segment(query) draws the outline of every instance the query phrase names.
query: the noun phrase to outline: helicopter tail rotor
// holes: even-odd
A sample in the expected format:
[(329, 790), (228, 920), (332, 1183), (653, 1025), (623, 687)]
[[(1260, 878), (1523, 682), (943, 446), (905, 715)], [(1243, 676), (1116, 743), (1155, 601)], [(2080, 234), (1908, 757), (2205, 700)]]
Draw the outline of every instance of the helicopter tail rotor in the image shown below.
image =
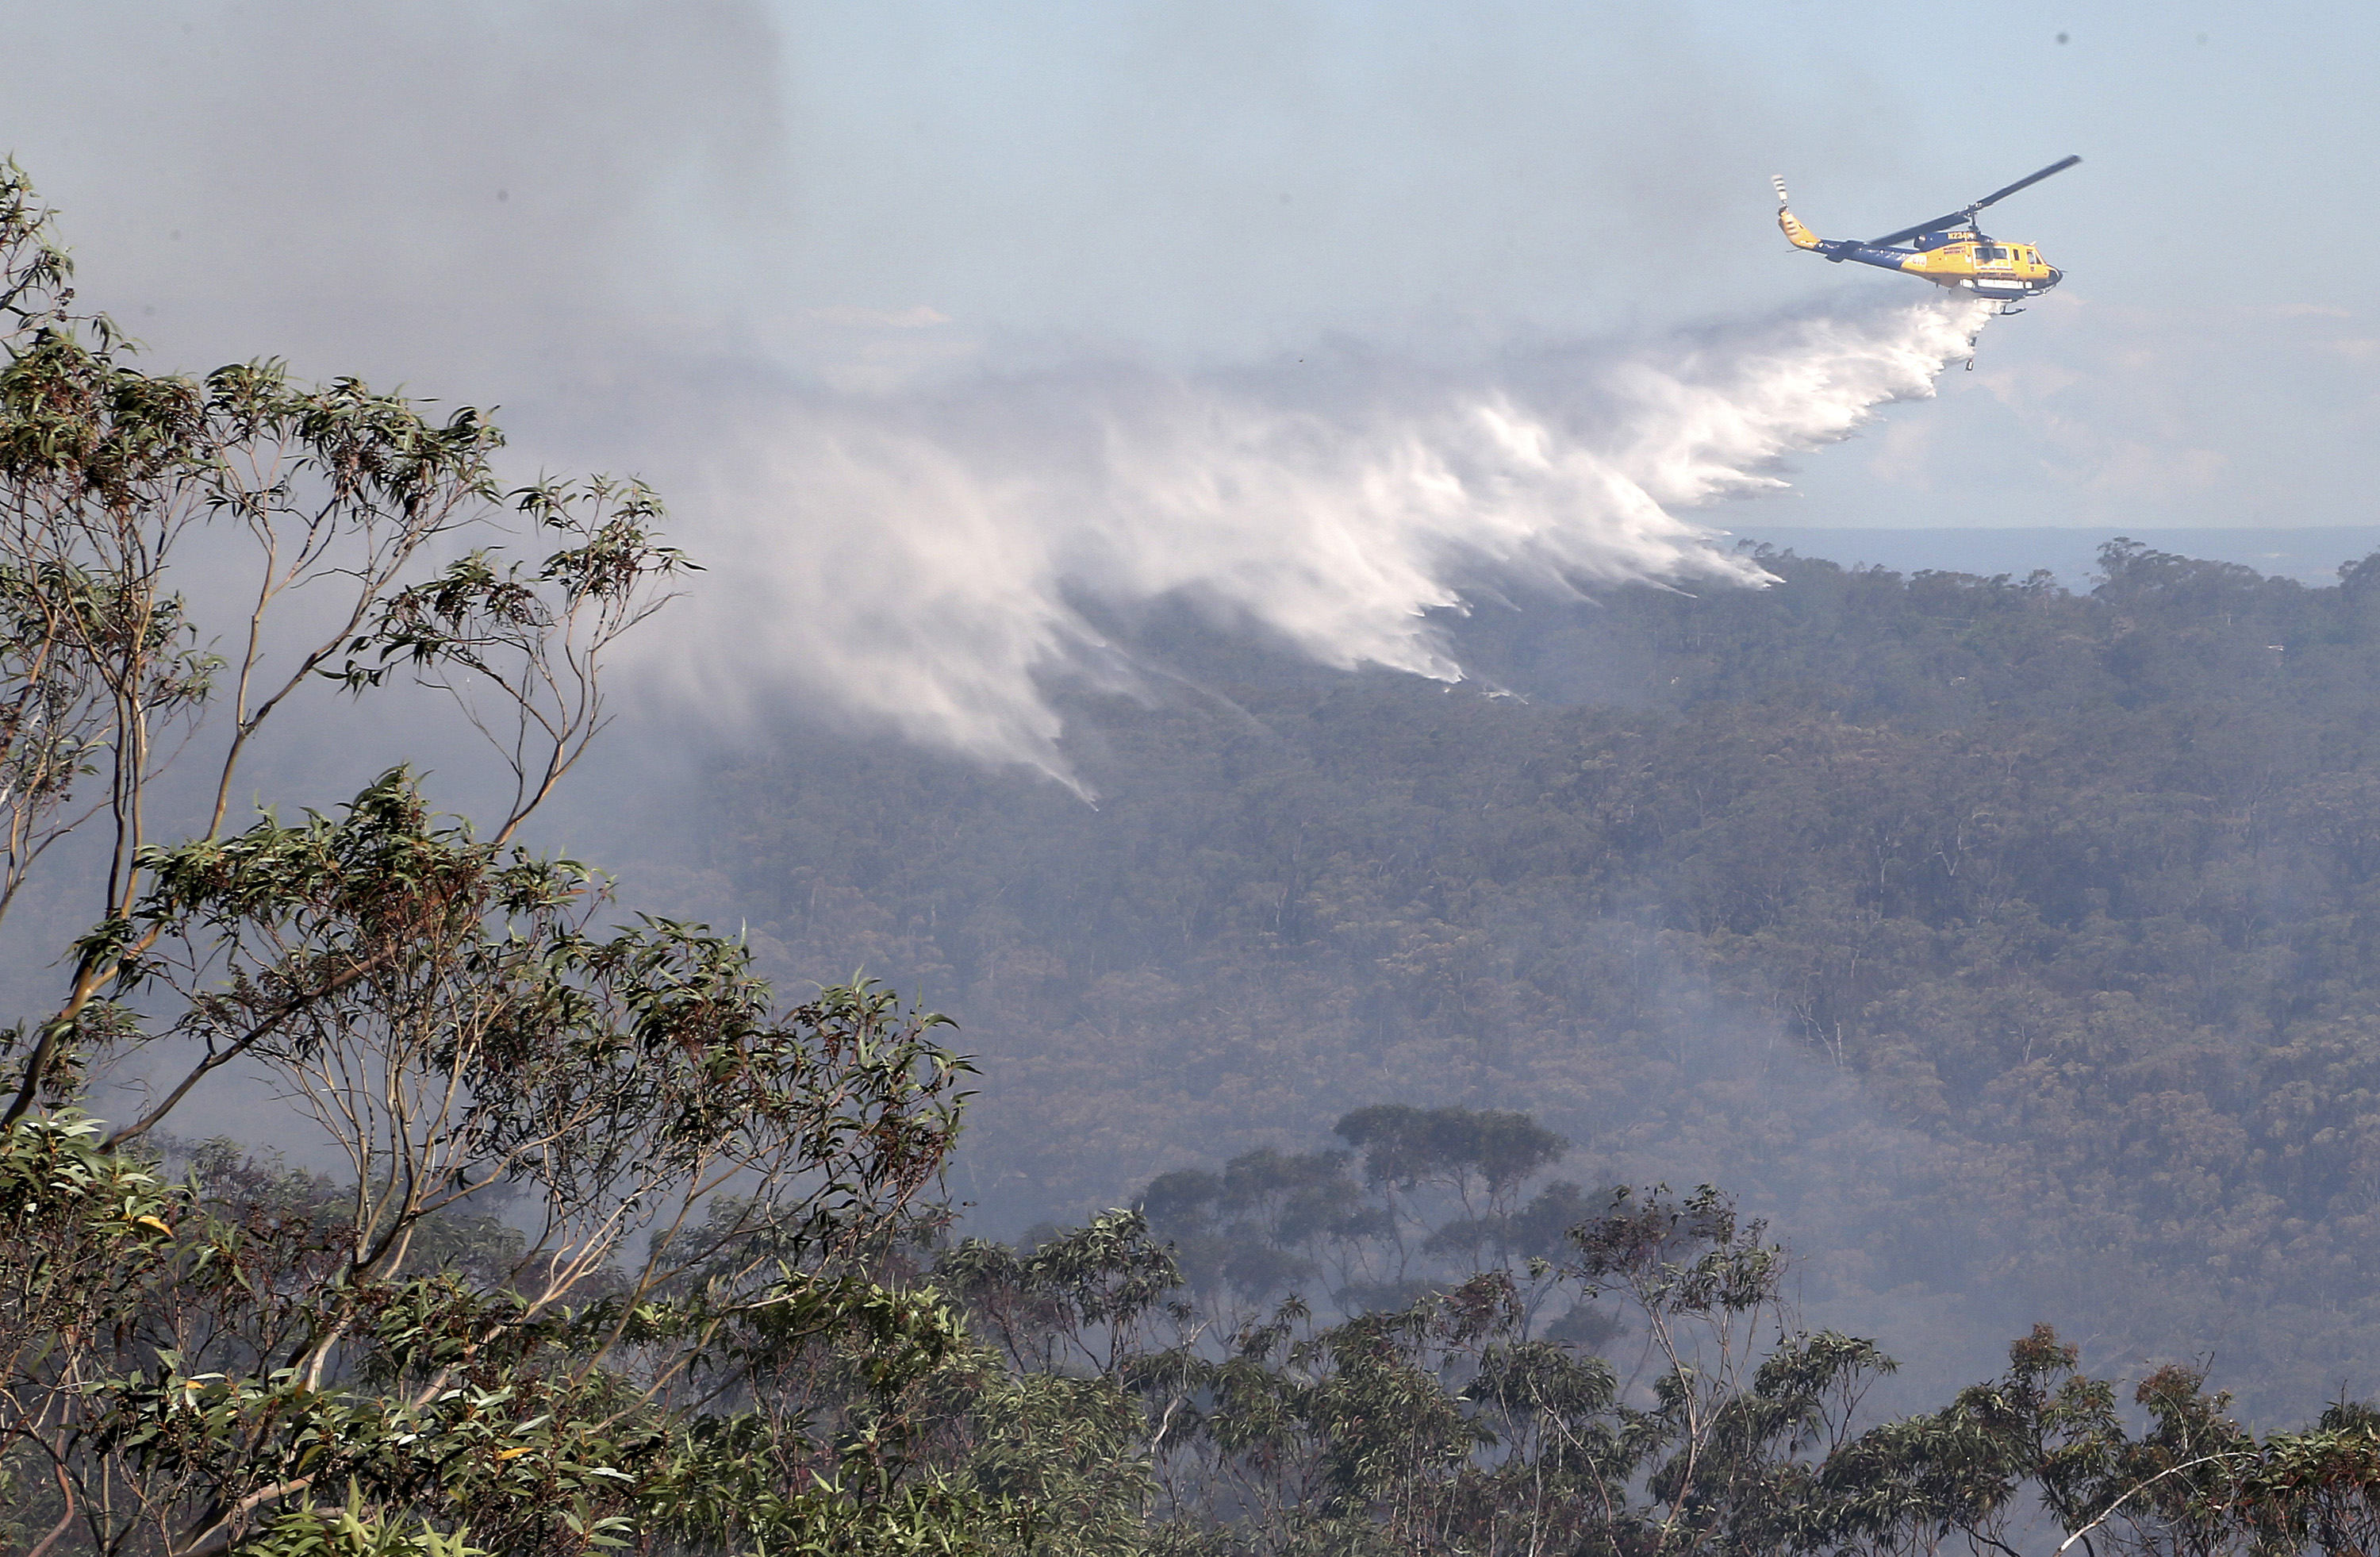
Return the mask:
[(1779, 199), (1780, 210), (1786, 207), (1791, 203), (1782, 176), (1772, 175), (1771, 182), (1775, 189)]
[(1823, 241), (1802, 224), (1790, 211), (1784, 184), (1780, 176), (1772, 175), (1772, 182), (1779, 198), (1779, 225), (1785, 236), (1795, 247), (1806, 249), (1821, 249), (1824, 246)]

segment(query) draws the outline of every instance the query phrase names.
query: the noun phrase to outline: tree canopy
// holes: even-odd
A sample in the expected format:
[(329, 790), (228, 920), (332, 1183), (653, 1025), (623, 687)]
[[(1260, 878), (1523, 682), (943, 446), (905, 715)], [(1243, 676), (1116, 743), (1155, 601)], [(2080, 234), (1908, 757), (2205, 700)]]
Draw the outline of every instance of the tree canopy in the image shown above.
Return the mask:
[(876, 969), (959, 1016), (988, 1069), (961, 1180), (1012, 1226), (1100, 1204), (1160, 1169), (1213, 1173), (1247, 1150), (1303, 1150), (1316, 1123), (1380, 1101), (1524, 1111), (1573, 1142), (1581, 1176), (1724, 1178), (1805, 1247), (1809, 1298), (1834, 1313), (1898, 1308), (1934, 1347), (2056, 1312), (2114, 1356), (2189, 1357), (2218, 1329), (2250, 1408), (2280, 1420), (2380, 1353), (2372, 1171), (2380, 1159), (2380, 954), (2373, 939), (2380, 561), (2360, 560), (2323, 589), (2116, 542), (2088, 593), (2047, 579), (1896, 574), (1770, 554), (1779, 587), (1701, 596), (1625, 588), (1589, 604), (1487, 608), (1450, 625), (1475, 683), (1324, 672), (1183, 615), (1139, 624), (1134, 644), (1173, 676), (1142, 697), (1066, 694), (1096, 810), (1040, 782), (829, 735), (722, 767), (706, 796), (704, 868), (680, 882), (686, 900), (733, 903), (772, 967)]

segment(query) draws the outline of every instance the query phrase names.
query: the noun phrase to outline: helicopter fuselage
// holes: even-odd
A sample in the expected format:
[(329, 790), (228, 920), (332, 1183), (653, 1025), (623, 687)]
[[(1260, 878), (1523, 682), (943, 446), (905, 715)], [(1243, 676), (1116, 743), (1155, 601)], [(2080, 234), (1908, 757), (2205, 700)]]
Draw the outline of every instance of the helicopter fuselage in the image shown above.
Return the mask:
[(1922, 237), (1912, 249), (1882, 248), (1849, 241), (1822, 244), (1819, 250), (1831, 260), (1848, 260), (1916, 275), (1949, 288), (1988, 299), (2016, 301), (2045, 294), (2062, 279), (2062, 273), (2047, 263), (2032, 245), (1999, 241), (1980, 235), (1956, 233), (1925, 235), (1940, 240), (1929, 247)]

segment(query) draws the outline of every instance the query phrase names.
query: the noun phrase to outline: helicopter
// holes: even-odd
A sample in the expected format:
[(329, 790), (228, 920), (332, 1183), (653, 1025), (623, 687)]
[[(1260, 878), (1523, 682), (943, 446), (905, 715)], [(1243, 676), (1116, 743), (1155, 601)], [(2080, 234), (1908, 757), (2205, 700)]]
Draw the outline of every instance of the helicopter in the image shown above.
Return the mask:
[(1866, 241), (1818, 238), (1792, 214), (1782, 176), (1771, 177), (1779, 201), (1779, 224), (1791, 243), (1839, 263), (1846, 260), (1915, 275), (1952, 290), (2000, 303), (2002, 315), (2022, 311), (2014, 305), (2043, 295), (2063, 279), (2063, 273), (2046, 262), (2034, 246), (2000, 241), (1985, 235), (1974, 222), (1977, 212), (2080, 163), (2080, 155), (2070, 155), (1956, 212)]

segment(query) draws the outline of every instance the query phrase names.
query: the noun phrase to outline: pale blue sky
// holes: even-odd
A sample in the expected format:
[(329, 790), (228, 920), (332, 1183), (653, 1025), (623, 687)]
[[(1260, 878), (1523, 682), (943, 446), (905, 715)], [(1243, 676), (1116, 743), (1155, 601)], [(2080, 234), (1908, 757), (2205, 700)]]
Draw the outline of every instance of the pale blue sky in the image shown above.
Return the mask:
[(1828, 290), (1918, 285), (1828, 267), (1784, 247), (1766, 178), (1781, 172), (1820, 230), (1859, 237), (1942, 212), (2070, 151), (2085, 164), (2000, 207), (1998, 230), (2038, 242), (2070, 278), (2054, 300), (1987, 330), (1977, 366), (1852, 445), (1803, 459), (1793, 524), (2308, 524), (2367, 519), (2380, 335), (2362, 273), (2380, 126), (2380, 7), (2015, 0), (1985, 7), (1899, 4), (926, 4), (531, 5), (6, 4), (10, 57), (0, 135), (67, 209), (88, 292), (179, 363), (277, 349), (314, 371), (358, 371), (442, 395), (501, 399), (553, 446), (663, 465), (683, 428), (573, 425), (574, 386), (636, 380), (691, 356), (861, 389), (1093, 353), (1211, 364), (1259, 360), (1335, 335), (1395, 353), (1460, 352), (1515, 337), (1657, 330), (1794, 305)]

